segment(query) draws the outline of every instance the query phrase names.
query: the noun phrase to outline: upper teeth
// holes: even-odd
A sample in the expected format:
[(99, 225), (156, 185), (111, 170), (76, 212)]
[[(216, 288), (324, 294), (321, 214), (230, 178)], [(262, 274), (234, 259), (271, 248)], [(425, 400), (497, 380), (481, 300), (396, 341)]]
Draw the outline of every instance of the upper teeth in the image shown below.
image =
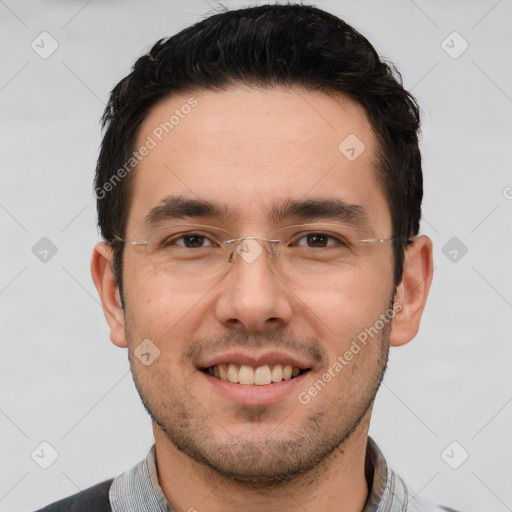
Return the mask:
[(283, 380), (287, 380), (297, 376), (300, 372), (300, 368), (289, 365), (274, 364), (272, 365), (265, 364), (257, 367), (253, 367), (248, 365), (240, 365), (232, 363), (224, 363), (207, 368), (208, 373), (224, 381), (246, 385), (267, 385), (273, 382), (279, 382)]

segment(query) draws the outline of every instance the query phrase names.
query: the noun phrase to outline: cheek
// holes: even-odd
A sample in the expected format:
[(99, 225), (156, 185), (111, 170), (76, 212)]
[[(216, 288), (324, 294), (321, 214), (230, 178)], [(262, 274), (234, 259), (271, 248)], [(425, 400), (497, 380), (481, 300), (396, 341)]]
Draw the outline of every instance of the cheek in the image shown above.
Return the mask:
[(383, 300), (387, 300), (391, 296), (393, 285), (393, 259), (391, 253), (378, 257), (342, 268), (329, 276), (321, 286), (315, 285), (308, 287), (297, 288), (293, 290), (300, 296), (316, 302), (322, 305), (322, 310), (332, 312), (333, 308), (354, 312), (358, 312), (366, 310), (374, 310), (382, 305)]
[(124, 273), (124, 289), (129, 333), (133, 343), (147, 338), (152, 340), (161, 348), (162, 352), (170, 351), (175, 354), (183, 350), (186, 340), (192, 339), (201, 318), (197, 311), (201, 308), (201, 295), (189, 288), (177, 287), (168, 276), (155, 273), (153, 269), (134, 260), (127, 260)]
[(296, 294), (298, 298), (295, 315), (300, 317), (307, 318), (316, 335), (320, 340), (324, 340), (331, 357), (335, 358), (349, 348), (353, 340), (357, 339), (360, 334), (373, 327), (390, 305), (392, 290), (392, 279), (389, 274), (393, 264), (389, 263), (374, 270), (355, 271), (338, 284), (322, 291), (309, 292), (297, 290)]
[[(189, 294), (190, 287), (184, 287), (174, 282), (170, 275), (157, 271), (151, 262), (147, 261), (142, 253), (138, 254), (132, 253), (124, 260), (123, 278), (124, 288), (127, 299), (131, 299), (132, 304), (136, 309), (140, 309), (144, 306), (151, 305), (151, 309), (157, 311), (161, 308), (167, 309), (172, 305), (181, 305), (182, 299)], [(151, 310), (146, 312), (151, 315)]]

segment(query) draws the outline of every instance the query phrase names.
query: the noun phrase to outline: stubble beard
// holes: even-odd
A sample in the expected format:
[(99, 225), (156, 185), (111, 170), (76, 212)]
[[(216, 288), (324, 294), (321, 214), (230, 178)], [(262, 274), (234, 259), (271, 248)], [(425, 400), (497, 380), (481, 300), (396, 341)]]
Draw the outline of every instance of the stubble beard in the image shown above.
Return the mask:
[[(266, 429), (266, 434), (261, 432), (266, 422), (276, 423), (276, 410), (269, 406), (240, 406), (237, 418), (247, 423), (247, 429), (243, 436), (234, 437), (227, 432), (229, 425), (222, 426), (222, 416), (216, 411), (209, 411), (208, 405), (188, 393), (189, 383), (180, 384), (167, 368), (157, 365), (147, 373), (148, 367), (143, 368), (134, 359), (131, 348), (128, 352), (134, 382), (145, 408), (152, 420), (165, 434), (171, 444), (188, 457), (219, 475), (247, 488), (256, 489), (271, 488), (299, 477), (328, 462), (343, 446), (370, 412), (387, 368), (390, 326), (388, 323), (378, 337), (369, 343), (380, 344), (377, 356), (370, 360), (372, 368), (358, 365), (360, 386), (347, 392), (339, 384), (347, 384), (349, 380), (338, 377), (339, 400), (322, 400), (323, 389), (300, 424), (281, 432), (279, 426)], [(129, 347), (135, 347), (136, 343), (128, 320), (126, 330)], [(308, 407), (297, 401), (297, 407)], [(327, 385), (336, 386), (336, 379)]]

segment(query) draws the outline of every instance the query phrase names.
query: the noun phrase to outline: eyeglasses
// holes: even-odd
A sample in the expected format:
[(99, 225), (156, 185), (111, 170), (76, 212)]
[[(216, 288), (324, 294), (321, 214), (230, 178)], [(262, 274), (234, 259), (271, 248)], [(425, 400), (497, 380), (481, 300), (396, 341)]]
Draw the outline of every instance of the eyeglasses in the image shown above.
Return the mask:
[(277, 273), (289, 281), (313, 277), (317, 282), (327, 279), (331, 280), (351, 266), (360, 264), (363, 258), (370, 256), (373, 252), (395, 240), (401, 240), (405, 244), (413, 242), (407, 239), (393, 238), (383, 238), (361, 239), (357, 230), (351, 226), (337, 223), (311, 223), (288, 226), (273, 231), (278, 238), (271, 238), (251, 236), (235, 237), (223, 228), (199, 224), (170, 224), (150, 230), (144, 240), (130, 241), (115, 237), (119, 241), (134, 247), (143, 248), (147, 259), (157, 271), (170, 274), (173, 278), (185, 281), (203, 280), (227, 273), (238, 260), (246, 264), (254, 264), (266, 252), (268, 259), (274, 266)]

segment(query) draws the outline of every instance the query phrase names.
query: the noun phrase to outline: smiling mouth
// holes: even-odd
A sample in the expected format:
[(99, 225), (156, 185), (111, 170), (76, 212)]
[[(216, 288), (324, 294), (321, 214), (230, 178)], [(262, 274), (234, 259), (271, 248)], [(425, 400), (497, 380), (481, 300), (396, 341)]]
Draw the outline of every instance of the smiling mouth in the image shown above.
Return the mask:
[(235, 384), (264, 386), (293, 379), (304, 373), (308, 372), (310, 369), (303, 369), (289, 365), (275, 364), (266, 364), (256, 367), (242, 364), (228, 363), (224, 363), (208, 367), (203, 369), (204, 372), (217, 379)]

